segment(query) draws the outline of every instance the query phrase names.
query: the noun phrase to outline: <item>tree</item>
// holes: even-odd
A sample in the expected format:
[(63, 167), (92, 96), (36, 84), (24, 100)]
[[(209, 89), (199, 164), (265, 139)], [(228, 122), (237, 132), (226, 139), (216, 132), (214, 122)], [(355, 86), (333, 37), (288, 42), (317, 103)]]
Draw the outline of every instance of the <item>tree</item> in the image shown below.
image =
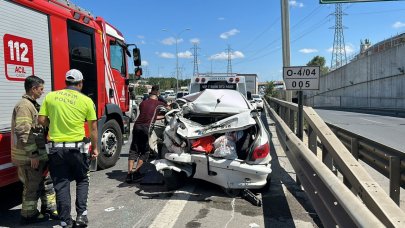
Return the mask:
[(320, 72), (321, 70), (320, 74), (323, 75), (328, 73), (329, 72), (329, 68), (326, 66), (325, 65), (326, 61), (324, 57), (319, 56), (315, 56), (312, 60), (307, 63), (307, 66), (320, 66)]
[(139, 85), (139, 86), (135, 88), (135, 91), (136, 95), (143, 95), (141, 94), (146, 93), (148, 92), (147, 88), (143, 85)]
[(265, 86), (265, 95), (268, 96), (272, 96), (272, 97), (276, 95), (277, 93), (276, 89), (275, 91), (275, 86), (273, 82), (274, 81), (269, 81), (271, 82), (267, 82)]

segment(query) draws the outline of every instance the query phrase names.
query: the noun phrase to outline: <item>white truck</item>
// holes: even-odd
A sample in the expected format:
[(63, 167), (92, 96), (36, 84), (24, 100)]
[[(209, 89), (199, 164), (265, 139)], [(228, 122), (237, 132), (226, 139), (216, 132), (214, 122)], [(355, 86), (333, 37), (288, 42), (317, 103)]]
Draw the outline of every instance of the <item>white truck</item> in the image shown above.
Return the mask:
[(257, 74), (237, 74), (237, 76), (246, 78), (245, 79), (246, 85), (246, 90), (250, 92), (252, 93), (250, 94), (257, 94), (258, 92), (258, 78)]
[(227, 89), (236, 90), (243, 94), (247, 98), (247, 90), (246, 86), (245, 77), (234, 74), (229, 75), (225, 73), (220, 74), (219, 72), (215, 74), (200, 74), (192, 78), (190, 83), (189, 94), (202, 91), (206, 89)]

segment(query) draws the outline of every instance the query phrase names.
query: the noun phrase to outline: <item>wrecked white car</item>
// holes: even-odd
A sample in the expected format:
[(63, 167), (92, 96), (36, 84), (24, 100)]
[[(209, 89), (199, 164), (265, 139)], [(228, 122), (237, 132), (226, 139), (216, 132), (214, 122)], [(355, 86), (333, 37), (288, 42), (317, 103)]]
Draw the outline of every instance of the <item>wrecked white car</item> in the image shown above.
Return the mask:
[(159, 152), (161, 159), (153, 161), (157, 170), (164, 174), (166, 185), (173, 190), (179, 184), (185, 182), (181, 178), (191, 177), (204, 180), (218, 185), (224, 188), (226, 192), (236, 192), (243, 189), (255, 189), (268, 188), (271, 174), (270, 137), (258, 114), (242, 94), (233, 90), (215, 90), (207, 89), (201, 92), (194, 93), (177, 100), (179, 107), (171, 110), (165, 114), (166, 119), (165, 124), (155, 122), (152, 128), (150, 142), (151, 149)]

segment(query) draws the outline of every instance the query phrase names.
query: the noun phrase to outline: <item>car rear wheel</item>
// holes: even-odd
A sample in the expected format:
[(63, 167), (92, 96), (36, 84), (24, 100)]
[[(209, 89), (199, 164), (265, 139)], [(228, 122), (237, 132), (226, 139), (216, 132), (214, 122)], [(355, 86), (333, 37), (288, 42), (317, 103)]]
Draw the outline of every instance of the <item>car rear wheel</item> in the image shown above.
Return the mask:
[(182, 187), (185, 183), (187, 176), (185, 172), (177, 172), (173, 170), (169, 169), (165, 169), (163, 172), (164, 181), (167, 189), (168, 191), (175, 190), (176, 190)]
[(267, 175), (266, 181), (267, 181), (265, 185), (261, 188), (259, 190), (261, 193), (265, 193), (269, 190), (271, 185), (271, 181), (272, 177), (271, 178), (271, 173)]
[(100, 153), (98, 157), (98, 165), (100, 169), (106, 169), (111, 167), (115, 165), (119, 158), (121, 152), (123, 141), (123, 136), (119, 125), (116, 120), (113, 119), (106, 122), (103, 127), (102, 130), (100, 146)]

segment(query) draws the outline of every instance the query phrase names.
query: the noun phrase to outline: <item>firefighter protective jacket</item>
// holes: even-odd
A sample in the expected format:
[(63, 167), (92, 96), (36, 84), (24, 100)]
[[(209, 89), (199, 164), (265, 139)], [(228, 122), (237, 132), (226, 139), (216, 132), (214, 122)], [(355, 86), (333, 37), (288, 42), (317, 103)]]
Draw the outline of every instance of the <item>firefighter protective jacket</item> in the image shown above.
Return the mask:
[(27, 95), (24, 95), (20, 101), (16, 105), (13, 110), (11, 128), (11, 152), (12, 162), (17, 165), (22, 165), (26, 164), (30, 162), (30, 158), (36, 158), (40, 160), (47, 160), (47, 153), (39, 153), (36, 145), (35, 140), (34, 132), (43, 127), (37, 123), (39, 104)]

